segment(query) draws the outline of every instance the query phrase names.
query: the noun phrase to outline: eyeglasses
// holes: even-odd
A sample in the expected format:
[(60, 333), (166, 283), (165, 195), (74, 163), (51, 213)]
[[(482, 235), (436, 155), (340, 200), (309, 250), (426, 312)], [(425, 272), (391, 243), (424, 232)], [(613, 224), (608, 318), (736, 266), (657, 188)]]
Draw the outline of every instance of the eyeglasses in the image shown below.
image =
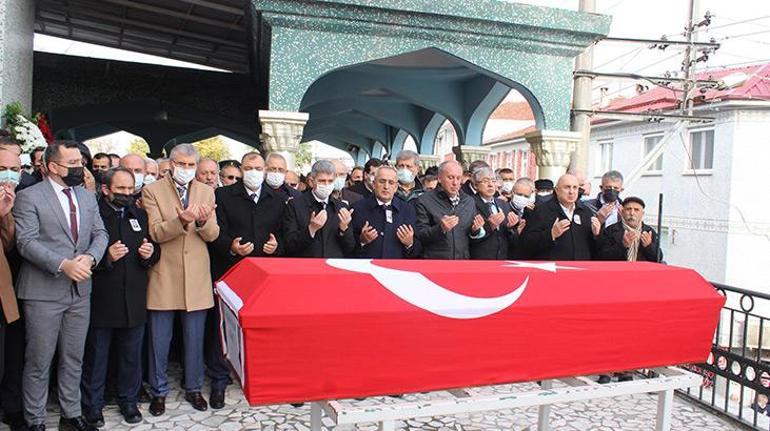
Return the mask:
[(232, 175), (226, 175), (228, 176), (224, 176), (221, 178), (226, 179), (232, 181), (236, 180), (237, 179), (241, 179), (241, 177), (240, 176)]

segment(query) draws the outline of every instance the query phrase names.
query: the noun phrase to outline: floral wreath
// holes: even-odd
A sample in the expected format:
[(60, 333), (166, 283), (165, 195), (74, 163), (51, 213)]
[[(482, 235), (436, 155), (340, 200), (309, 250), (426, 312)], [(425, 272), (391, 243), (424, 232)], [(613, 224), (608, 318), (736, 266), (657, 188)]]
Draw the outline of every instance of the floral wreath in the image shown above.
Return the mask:
[(24, 114), (22, 105), (17, 101), (6, 106), (3, 116), (8, 131), (11, 135), (20, 145), (22, 149), (22, 153), (30, 153), (36, 147), (45, 147), (53, 141), (53, 136), (47, 120), (44, 114), (38, 113), (33, 116), (28, 116)]

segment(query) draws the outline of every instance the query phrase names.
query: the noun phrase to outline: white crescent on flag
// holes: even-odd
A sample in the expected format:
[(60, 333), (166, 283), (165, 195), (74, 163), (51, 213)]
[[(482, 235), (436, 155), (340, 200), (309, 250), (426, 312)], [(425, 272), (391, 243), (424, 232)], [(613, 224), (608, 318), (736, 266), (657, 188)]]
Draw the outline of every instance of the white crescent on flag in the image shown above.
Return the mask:
[(449, 290), (425, 277), (422, 273), (381, 267), (373, 264), (372, 259), (327, 259), (326, 263), (335, 268), (373, 276), (380, 284), (396, 296), (409, 303), (439, 316), (456, 319), (474, 319), (488, 316), (504, 310), (518, 300), (525, 290), (528, 282), (528, 277), (515, 289), (506, 295), (490, 298), (480, 298), (463, 295)]

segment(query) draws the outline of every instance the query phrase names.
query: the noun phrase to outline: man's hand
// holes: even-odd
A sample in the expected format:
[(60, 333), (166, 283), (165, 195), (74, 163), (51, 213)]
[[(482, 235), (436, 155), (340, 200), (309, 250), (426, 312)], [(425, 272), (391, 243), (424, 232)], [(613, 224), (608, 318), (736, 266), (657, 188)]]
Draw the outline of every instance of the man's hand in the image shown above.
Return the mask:
[(327, 220), (328, 216), (327, 211), (324, 209), (317, 214), (314, 212), (311, 213), (309, 228), (309, 230), (311, 237), (315, 235), (316, 232), (322, 228), (325, 224)]
[(623, 244), (626, 248), (630, 248), (634, 241), (637, 237), (637, 233), (633, 231), (625, 231), (623, 235)]
[(108, 258), (110, 262), (115, 262), (127, 255), (129, 251), (128, 247), (123, 244), (120, 240), (119, 240), (114, 243), (108, 248)]
[(526, 219), (522, 219), (524, 218), (520, 219), (517, 229), (519, 235), (521, 235), (526, 226)]
[(247, 256), (251, 254), (254, 249), (254, 245), (251, 241), (244, 244), (241, 244), (242, 237), (237, 237), (232, 241), (230, 251), (231, 249), (232, 254), (240, 256)]
[(9, 188), (4, 187), (0, 187), (0, 217), (4, 217), (8, 215), (11, 211), (13, 207), (15, 200), (15, 194), (13, 190)]
[(410, 248), (414, 243), (414, 231), (411, 225), (402, 225), (397, 228), (396, 234), (399, 240), (405, 247)]
[(70, 280), (77, 282), (81, 282), (91, 277), (92, 273), (90, 268), (91, 264), (86, 264), (83, 260), (79, 260), (75, 259), (65, 259), (61, 265), (61, 270)]
[(552, 238), (554, 241), (563, 235), (566, 231), (570, 229), (571, 221), (567, 219), (561, 220), (557, 218), (554, 223), (552, 227), (551, 234)]
[(339, 231), (344, 232), (347, 230), (352, 219), (352, 215), (354, 211), (353, 209), (348, 210), (347, 208), (343, 208), (338, 212), (339, 224)]
[(210, 206), (208, 205), (197, 205), (197, 212), (195, 220), (197, 223), (202, 224), (206, 223), (214, 214), (217, 206), (216, 204)]
[(178, 207), (176, 209), (178, 216), (183, 225), (187, 225), (195, 221), (198, 215), (198, 204), (192, 204), (187, 207), (189, 208), (183, 210)]
[(144, 238), (141, 245), (138, 250), (138, 254), (142, 259), (147, 260), (151, 257), (154, 251), (154, 247), (152, 243), (145, 238)]
[(615, 203), (608, 203), (604, 205), (597, 211), (596, 216), (599, 220), (601, 224), (604, 224), (605, 222), (613, 212), (617, 210)]
[(497, 230), (500, 225), (504, 222), (506, 217), (504, 213), (502, 211), (496, 212), (498, 213), (493, 214), (487, 219), (491, 226), (493, 230)]
[(510, 211), (507, 216), (506, 224), (508, 229), (510, 229), (514, 228), (519, 221), (519, 217), (512, 211)]
[(649, 247), (652, 243), (652, 236), (651, 232), (642, 232), (640, 239), (641, 243), (644, 248)]
[(595, 237), (600, 235), (601, 231), (602, 224), (599, 220), (598, 217), (593, 216), (592, 218), (591, 216), (591, 224), (592, 232)]
[(367, 245), (377, 239), (378, 233), (373, 227), (369, 225), (368, 221), (366, 221), (362, 229), (359, 240), (362, 245)]
[(277, 240), (274, 235), (275, 234), (270, 233), (269, 236), (268, 240), (263, 245), (263, 252), (267, 255), (271, 255), (276, 252), (278, 244)]
[(477, 215), (474, 218), (473, 223), (471, 228), (471, 232), (474, 233), (478, 232), (484, 225), (485, 221), (483, 217), (479, 214), (475, 214)]
[(446, 215), (442, 217), (440, 225), (443, 232), (445, 234), (452, 230), (456, 226), (458, 225), (459, 221), (459, 217), (456, 215)]
[(93, 193), (97, 192), (96, 191), (96, 183), (95, 179), (93, 175), (89, 170), (88, 168), (84, 167), (84, 188)]

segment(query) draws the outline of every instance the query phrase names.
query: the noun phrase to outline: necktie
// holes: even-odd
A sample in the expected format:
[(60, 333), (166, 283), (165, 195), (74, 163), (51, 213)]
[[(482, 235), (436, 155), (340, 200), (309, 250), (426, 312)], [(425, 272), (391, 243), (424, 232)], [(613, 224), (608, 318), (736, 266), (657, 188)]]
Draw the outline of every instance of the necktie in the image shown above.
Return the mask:
[(452, 206), (457, 206), (460, 202), (460, 198), (459, 196), (455, 196), (450, 198), (450, 203), (451, 201)]
[(69, 201), (69, 212), (70, 228), (73, 241), (76, 243), (78, 242), (78, 234), (77, 213), (77, 209), (74, 203), (72, 195), (72, 189), (66, 187), (63, 191), (67, 197)]
[(489, 206), (491, 214), (497, 214), (495, 213), (499, 212), (497, 207), (494, 201), (489, 201), (491, 202), (487, 202), (487, 205)]
[(249, 197), (255, 204), (257, 201), (257, 199), (256, 199), (258, 195), (255, 193), (251, 193), (249, 196)]
[(188, 198), (186, 193), (187, 187), (185, 186), (178, 186), (177, 188), (179, 197), (184, 209), (188, 208)]

